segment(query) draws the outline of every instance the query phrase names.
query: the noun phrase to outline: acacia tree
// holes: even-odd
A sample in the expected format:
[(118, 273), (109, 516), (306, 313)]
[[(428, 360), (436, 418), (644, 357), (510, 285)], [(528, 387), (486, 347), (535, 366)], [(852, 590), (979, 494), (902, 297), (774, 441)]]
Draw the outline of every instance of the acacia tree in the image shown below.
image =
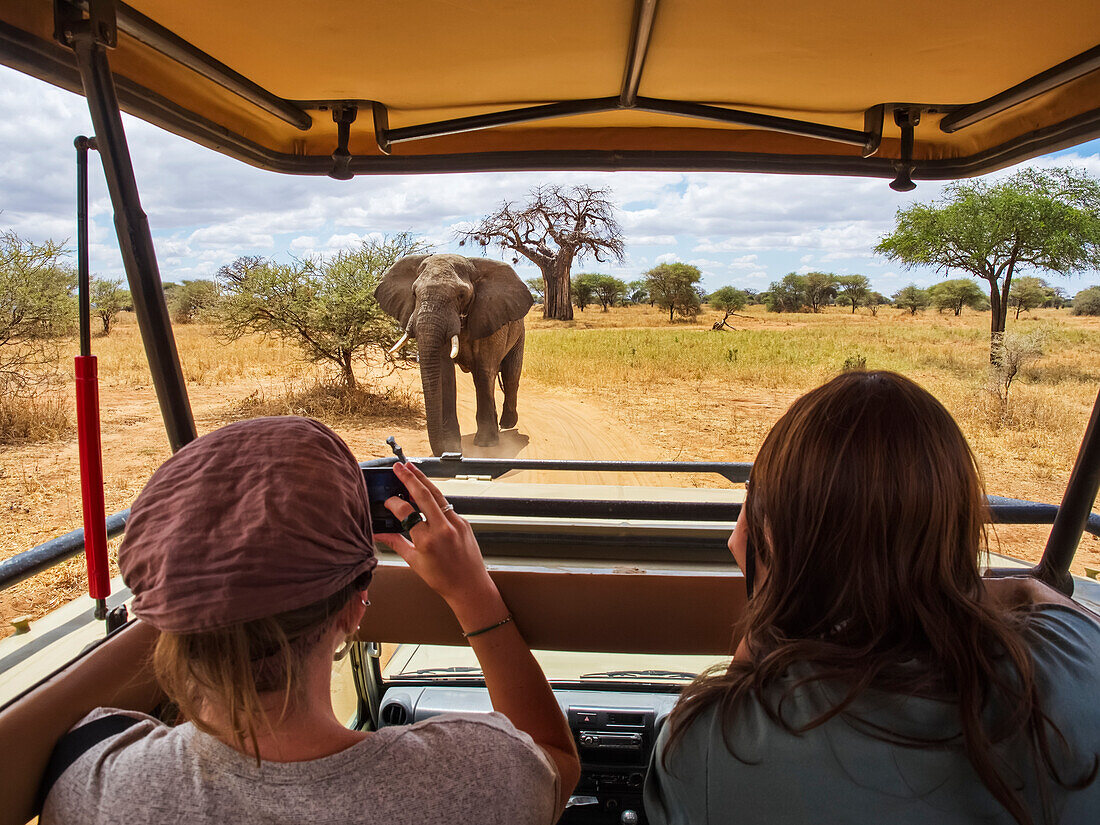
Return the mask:
[(950, 308), (955, 316), (959, 316), (963, 308), (982, 309), (986, 307), (986, 299), (983, 292), (976, 282), (968, 278), (952, 279), (936, 283), (928, 289), (928, 296), (933, 306), (940, 312)]
[(715, 322), (712, 327), (713, 330), (721, 330), (728, 325), (728, 318), (743, 309), (749, 300), (746, 292), (731, 286), (723, 286), (710, 295), (707, 304), (724, 313), (724, 317), (720, 320)]
[(800, 312), (809, 303), (806, 294), (807, 288), (805, 276), (792, 272), (786, 275), (781, 281), (772, 283), (765, 297), (765, 304), (768, 311), (775, 312)]
[(803, 278), (806, 302), (813, 313), (819, 313), (823, 306), (827, 305), (837, 294), (838, 279), (835, 274), (815, 271), (806, 274)]
[(1015, 318), (1019, 319), (1020, 314), (1042, 306), (1053, 297), (1052, 288), (1043, 279), (1032, 276), (1025, 276), (1016, 279), (1013, 283), (1009, 293), (1009, 305), (1015, 309)]
[(91, 281), (90, 288), (90, 302), (92, 310), (101, 319), (104, 335), (109, 335), (113, 321), (118, 313), (132, 305), (132, 300), (129, 291), (122, 288), (122, 279), (104, 279), (96, 278)]
[(858, 305), (862, 304), (863, 300), (870, 290), (870, 282), (866, 276), (857, 274), (836, 277), (836, 299), (838, 303), (850, 305), (853, 315)]
[(571, 279), (571, 298), (579, 310), (583, 312), (588, 305), (593, 303), (594, 293), (594, 288), (589, 273), (581, 273)]
[(623, 262), (624, 248), (621, 228), (616, 220), (610, 190), (585, 186), (567, 187), (546, 184), (533, 190), (524, 204), (505, 201), (495, 213), (486, 217), (475, 227), (458, 233), (461, 245), (471, 241), (483, 247), (495, 245), (522, 255), (539, 267), (545, 283), (544, 318), (566, 320), (573, 319), (570, 273), (573, 261), (590, 257), (601, 263), (612, 261)]
[(889, 299), (884, 295), (875, 291), (871, 291), (863, 299), (862, 304), (870, 310), (872, 317), (877, 317), (878, 308), (889, 303)]
[(896, 293), (893, 297), (894, 303), (897, 308), (908, 310), (911, 315), (915, 315), (920, 310), (927, 308), (930, 302), (927, 290), (921, 289), (914, 284), (910, 284)]
[(632, 281), (627, 284), (628, 293), (627, 297), (634, 304), (648, 303), (652, 306), (654, 302), (648, 292), (648, 288), (644, 280), (641, 279)]
[(227, 333), (234, 339), (252, 331), (297, 343), (307, 360), (336, 366), (347, 390), (355, 390), (354, 361), (372, 348), (383, 351), (393, 346), (402, 332), (373, 296), (384, 272), (402, 256), (428, 251), (427, 245), (407, 232), (385, 239), (362, 242), (358, 248), (341, 251), (332, 257), (300, 260), (284, 264), (257, 257), (243, 257), (217, 271), (222, 296), (217, 313)]
[(589, 277), (592, 285), (593, 295), (597, 301), (601, 304), (603, 312), (607, 312), (609, 307), (615, 305), (616, 302), (621, 302), (627, 295), (627, 284), (622, 280), (606, 274), (594, 274)]
[(696, 287), (701, 278), (700, 270), (692, 265), (677, 262), (660, 264), (644, 273), (648, 290), (658, 306), (669, 311), (669, 322), (673, 320), (674, 311), (684, 317), (695, 318), (700, 308), (700, 297)]
[(990, 362), (996, 364), (999, 338), (1004, 334), (1012, 280), (1018, 268), (1045, 270), (1064, 275), (1100, 266), (1100, 183), (1081, 170), (1064, 168), (1048, 170), (1028, 169), (993, 184), (982, 180), (953, 183), (946, 188), (943, 198), (930, 204), (917, 204), (897, 212), (895, 231), (879, 241), (876, 251), (907, 266), (930, 266), (944, 272), (962, 271), (987, 281), (992, 312)]

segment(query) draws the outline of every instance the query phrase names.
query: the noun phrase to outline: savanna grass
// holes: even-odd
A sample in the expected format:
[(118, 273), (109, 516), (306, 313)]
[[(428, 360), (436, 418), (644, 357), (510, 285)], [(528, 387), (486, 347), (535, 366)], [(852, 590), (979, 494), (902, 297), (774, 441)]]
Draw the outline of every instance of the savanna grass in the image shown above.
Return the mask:
[[(591, 329), (547, 328), (540, 319), (527, 334), (524, 374), (548, 385), (584, 390), (602, 396), (631, 417), (658, 410), (671, 431), (683, 432), (695, 447), (693, 456), (735, 461), (751, 458), (767, 430), (793, 398), (854, 364), (904, 373), (932, 391), (956, 417), (979, 457), (991, 490), (1001, 494), (1058, 502), (1100, 382), (1100, 319), (1073, 318), (1068, 311), (1041, 310), (1018, 321), (1009, 318), (1009, 329), (1043, 329), (1045, 354), (1022, 370), (1006, 406), (989, 391), (989, 313), (965, 313), (958, 317), (927, 312), (912, 316), (884, 307), (877, 316), (832, 309), (819, 314), (771, 314), (756, 306), (730, 319), (736, 330), (717, 332), (709, 330), (717, 314), (703, 312), (694, 324), (668, 323), (667, 315), (648, 307), (627, 307), (604, 313), (587, 311), (582, 322), (597, 320)], [(774, 403), (754, 406), (743, 401), (763, 396)]]
[(23, 394), (0, 394), (0, 444), (48, 441), (69, 436), (74, 430), (68, 398), (58, 391), (46, 391)]
[[(175, 324), (173, 330), (185, 379), (190, 384), (213, 386), (231, 383), (244, 378), (299, 378), (311, 373), (311, 366), (302, 362), (298, 349), (274, 339), (257, 336), (246, 336), (236, 340), (230, 340), (221, 335), (216, 327), (205, 324)], [(149, 370), (138, 328), (131, 313), (123, 313), (117, 321), (109, 336), (96, 336), (92, 343), (93, 352), (98, 356), (100, 381), (122, 387), (149, 383)]]

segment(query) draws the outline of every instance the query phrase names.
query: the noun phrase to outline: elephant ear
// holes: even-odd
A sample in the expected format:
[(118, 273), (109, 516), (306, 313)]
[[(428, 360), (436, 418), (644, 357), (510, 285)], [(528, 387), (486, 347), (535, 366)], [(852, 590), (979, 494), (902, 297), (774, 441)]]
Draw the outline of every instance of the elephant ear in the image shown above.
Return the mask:
[(483, 258), (471, 258), (470, 262), (474, 268), (474, 298), (468, 309), (466, 326), (469, 337), (475, 339), (487, 337), (509, 322), (522, 319), (530, 309), (534, 302), (529, 290), (512, 267), (502, 262)]
[(402, 327), (406, 328), (415, 305), (415, 297), (413, 291), (413, 284), (418, 276), (421, 264), (429, 255), (408, 255), (397, 260), (384, 274), (374, 294), (383, 310), (398, 320)]

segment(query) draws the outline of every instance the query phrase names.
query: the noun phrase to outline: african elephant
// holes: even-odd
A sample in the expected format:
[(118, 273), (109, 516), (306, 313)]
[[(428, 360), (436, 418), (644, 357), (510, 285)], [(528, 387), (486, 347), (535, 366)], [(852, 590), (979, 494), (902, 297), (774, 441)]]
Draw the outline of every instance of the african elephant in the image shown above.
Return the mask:
[(512, 428), (518, 421), (517, 400), (524, 346), (524, 317), (534, 303), (529, 290), (510, 266), (498, 261), (447, 254), (403, 256), (385, 272), (374, 294), (383, 310), (397, 319), (407, 334), (390, 352), (395, 352), (411, 337), (417, 340), (429, 438), (433, 454), (462, 451), (456, 407), (455, 363), (473, 376), (476, 392), (477, 446), (490, 446), (499, 442), (494, 392), (498, 377), (505, 397), (499, 427)]

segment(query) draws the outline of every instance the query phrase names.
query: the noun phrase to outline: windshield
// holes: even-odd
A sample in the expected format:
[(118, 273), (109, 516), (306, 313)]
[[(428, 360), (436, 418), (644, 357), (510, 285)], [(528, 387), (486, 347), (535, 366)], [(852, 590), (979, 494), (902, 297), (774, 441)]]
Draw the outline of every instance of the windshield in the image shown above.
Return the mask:
[[(610, 682), (683, 686), (699, 674), (714, 665), (728, 666), (730, 658), (699, 655), (636, 654), (534, 650), (535, 656), (550, 682), (590, 683), (594, 684)], [(479, 679), (481, 673), (476, 657), (469, 647), (409, 644), (399, 646), (383, 669), (383, 678), (389, 680), (441, 681), (457, 679)]]

